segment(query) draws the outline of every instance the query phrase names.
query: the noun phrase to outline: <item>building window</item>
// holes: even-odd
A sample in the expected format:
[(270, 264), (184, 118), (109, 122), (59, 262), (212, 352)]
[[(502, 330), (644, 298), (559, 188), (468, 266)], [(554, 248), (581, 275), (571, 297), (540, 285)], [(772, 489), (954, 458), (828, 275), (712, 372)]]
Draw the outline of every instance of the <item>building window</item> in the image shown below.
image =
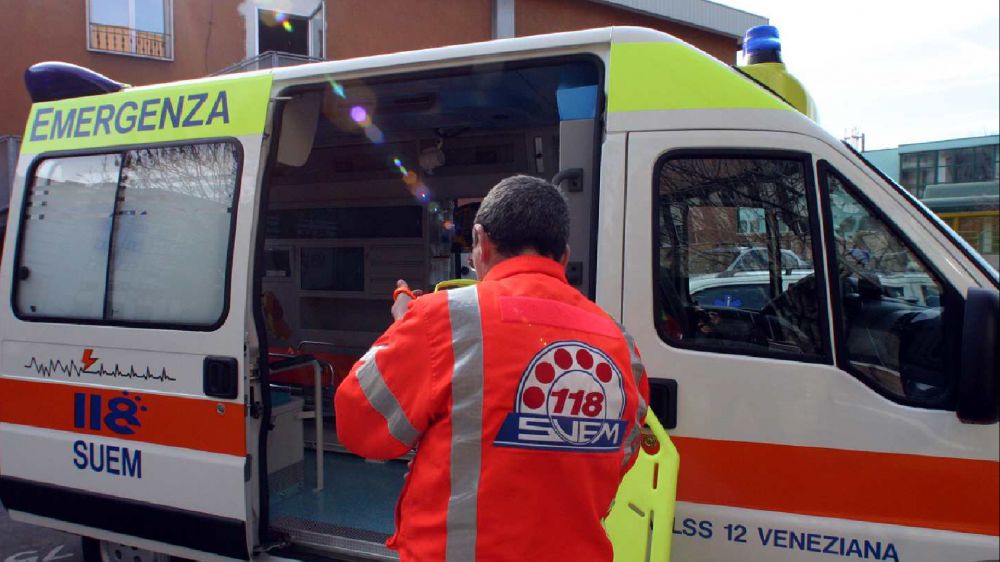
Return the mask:
[(922, 197), (927, 186), (937, 184), (965, 183), (997, 180), (1000, 176), (1000, 144), (903, 154), (899, 158), (901, 171), (900, 183), (918, 197)]
[(259, 9), (257, 25), (258, 31), (258, 54), (269, 52), (287, 53), (310, 56), (310, 17), (289, 14), (281, 11)]
[(1000, 254), (1000, 217), (996, 209), (981, 211), (966, 211), (943, 213), (938, 214), (949, 226), (975, 249), (985, 257), (990, 258), (996, 263), (997, 254)]
[(900, 155), (900, 166), (901, 170), (900, 183), (918, 197), (922, 197), (926, 186), (937, 183), (937, 155), (936, 150), (916, 153), (904, 154)]
[(996, 145), (938, 151), (938, 183), (959, 183), (997, 180)]
[(88, 0), (88, 49), (95, 51), (122, 54), (168, 60), (173, 60), (172, 9), (172, 0)]

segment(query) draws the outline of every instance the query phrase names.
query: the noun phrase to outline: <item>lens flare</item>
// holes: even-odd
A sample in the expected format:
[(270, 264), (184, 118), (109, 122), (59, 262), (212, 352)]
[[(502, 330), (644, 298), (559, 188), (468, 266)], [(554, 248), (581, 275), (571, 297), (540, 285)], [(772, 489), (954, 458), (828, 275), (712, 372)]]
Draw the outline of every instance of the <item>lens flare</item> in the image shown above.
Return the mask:
[[(432, 202), (433, 194), (427, 186), (421, 183), (418, 174), (407, 168), (399, 157), (393, 156), (391, 161), (401, 175), (403, 181), (412, 195), (422, 204), (432, 203), (432, 212), (436, 214), (440, 211), (440, 206)], [(362, 128), (366, 137), (375, 144), (383, 144), (386, 137), (379, 127), (373, 124), (371, 114), (363, 105), (353, 105), (348, 112), (350, 119)], [(343, 86), (334, 80), (328, 78), (327, 81), (335, 94), (343, 99), (347, 99)], [(439, 222), (445, 219), (440, 216), (435, 219)], [(450, 230), (454, 228), (453, 224), (446, 228)]]
[(350, 111), (350, 116), (356, 123), (361, 124), (365, 123), (368, 119), (368, 114), (364, 107), (360, 106), (353, 106)]
[(334, 80), (330, 79), (328, 81), (334, 94), (343, 99), (346, 99), (346, 94), (344, 89), (341, 84)]
[(288, 16), (286, 13), (282, 12), (277, 12), (275, 15), (275, 21), (278, 23), (282, 23), (288, 20)]
[(286, 32), (291, 32), (294, 30), (293, 26), (291, 22), (286, 20), (282, 24), (282, 26)]
[(385, 139), (384, 134), (377, 126), (373, 125), (367, 125), (364, 129), (364, 133), (369, 140), (375, 144), (382, 144)]

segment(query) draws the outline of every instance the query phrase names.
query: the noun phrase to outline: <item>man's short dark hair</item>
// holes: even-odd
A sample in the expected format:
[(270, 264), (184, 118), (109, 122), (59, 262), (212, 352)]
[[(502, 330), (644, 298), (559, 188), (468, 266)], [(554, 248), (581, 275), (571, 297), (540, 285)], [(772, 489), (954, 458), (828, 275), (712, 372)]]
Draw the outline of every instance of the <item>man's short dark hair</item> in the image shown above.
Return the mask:
[(568, 205), (564, 194), (549, 182), (532, 176), (518, 175), (504, 179), (494, 186), (483, 200), (474, 220), (474, 224), (480, 224), (501, 253), (506, 256), (517, 255), (530, 248), (542, 255), (558, 260), (562, 259), (568, 241), (570, 225)]

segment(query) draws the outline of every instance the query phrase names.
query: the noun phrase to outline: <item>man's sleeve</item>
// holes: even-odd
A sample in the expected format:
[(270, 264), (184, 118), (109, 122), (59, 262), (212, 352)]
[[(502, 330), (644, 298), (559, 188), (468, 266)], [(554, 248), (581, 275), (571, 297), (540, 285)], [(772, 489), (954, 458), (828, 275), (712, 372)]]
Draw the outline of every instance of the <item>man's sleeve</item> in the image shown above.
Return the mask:
[(622, 477), (633, 465), (638, 456), (642, 440), (641, 432), (648, 409), (650, 389), (647, 374), (638, 348), (634, 340), (621, 326), (630, 354), (630, 370), (636, 385), (638, 402), (633, 429), (629, 434), (625, 447), (625, 455), (621, 473)]
[(388, 329), (353, 367), (350, 373), (337, 389), (335, 397), (337, 439), (351, 451), (363, 457), (375, 459), (389, 459), (399, 457), (412, 449), (428, 426), (443, 393), (431, 359), (435, 356), (433, 339), (442, 329), (433, 325), (439, 315), (447, 322), (447, 315), (434, 314), (434, 309), (414, 300), (405, 315)]
[[(648, 406), (650, 393), (650, 386), (646, 370), (642, 362), (640, 353), (638, 347), (633, 344), (635, 357), (635, 361), (633, 364), (633, 370), (637, 368), (635, 363), (638, 363), (638, 368), (642, 371), (638, 378), (638, 390), (642, 399), (644, 404)], [(643, 412), (643, 419), (645, 417)]]

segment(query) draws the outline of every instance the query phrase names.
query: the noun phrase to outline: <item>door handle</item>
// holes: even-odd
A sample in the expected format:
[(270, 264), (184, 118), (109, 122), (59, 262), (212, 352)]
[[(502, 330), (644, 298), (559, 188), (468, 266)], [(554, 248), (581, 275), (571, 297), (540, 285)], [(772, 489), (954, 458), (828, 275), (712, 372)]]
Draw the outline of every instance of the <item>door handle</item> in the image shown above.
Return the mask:
[(553, 177), (551, 182), (555, 187), (559, 188), (562, 183), (568, 181), (567, 192), (578, 192), (583, 191), (583, 174), (584, 172), (582, 168), (572, 168), (568, 169), (562, 170)]
[(210, 356), (204, 358), (203, 367), (203, 390), (207, 396), (224, 399), (235, 399), (238, 395), (238, 386), (239, 377), (238, 362), (235, 358), (227, 357)]
[(657, 417), (665, 429), (674, 429), (677, 425), (678, 384), (676, 380), (672, 379), (660, 379), (648, 378), (650, 389), (650, 400), (649, 407)]

